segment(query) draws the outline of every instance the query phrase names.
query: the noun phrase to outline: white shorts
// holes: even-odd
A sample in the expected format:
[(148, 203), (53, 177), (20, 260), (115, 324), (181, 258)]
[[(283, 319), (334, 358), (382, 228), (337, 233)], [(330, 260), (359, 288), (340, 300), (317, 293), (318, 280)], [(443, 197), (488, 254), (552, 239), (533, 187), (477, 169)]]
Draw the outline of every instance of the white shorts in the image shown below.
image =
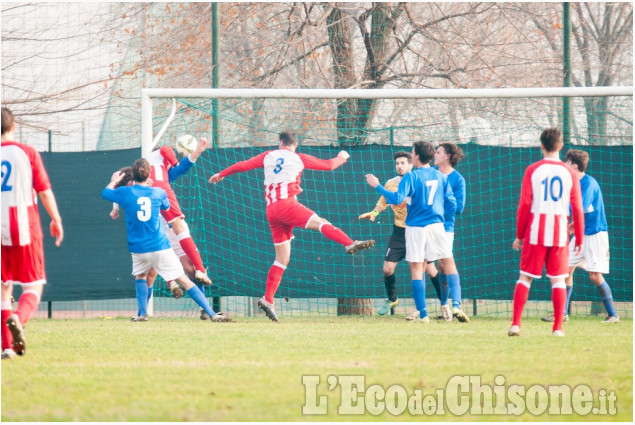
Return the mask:
[(435, 261), (439, 259), (448, 258), (452, 257), (452, 243), (448, 244), (449, 239), (445, 231), (443, 223), (434, 223), (424, 227), (406, 226), (406, 261), (411, 262)]
[(132, 258), (133, 266), (132, 275), (135, 276), (145, 274), (152, 268), (167, 282), (174, 280), (185, 274), (181, 262), (172, 249), (164, 249), (166, 250), (144, 253), (132, 253)]
[(584, 235), (582, 254), (574, 256), (575, 244), (575, 235), (571, 240), (569, 246), (569, 266), (572, 267), (574, 266), (582, 268), (589, 272), (598, 272), (604, 274), (609, 274), (609, 243), (608, 232), (602, 231), (592, 235)]
[[(166, 229), (165, 233), (170, 242), (172, 248), (178, 258), (182, 257), (186, 255), (172, 227), (168, 225), (162, 217), (162, 221), (165, 223)], [(183, 225), (187, 226), (187, 222), (183, 221)]]

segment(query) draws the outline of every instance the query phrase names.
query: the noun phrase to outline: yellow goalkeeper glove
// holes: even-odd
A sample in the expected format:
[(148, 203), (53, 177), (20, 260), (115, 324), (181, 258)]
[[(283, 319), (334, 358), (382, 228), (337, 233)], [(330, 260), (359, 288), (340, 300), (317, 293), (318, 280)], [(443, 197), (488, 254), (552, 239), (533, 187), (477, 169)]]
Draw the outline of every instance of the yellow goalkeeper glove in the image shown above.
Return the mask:
[(360, 215), (359, 218), (360, 220), (368, 218), (369, 219), (372, 221), (375, 221), (376, 217), (379, 215), (379, 211), (378, 211), (375, 209), (371, 211)]

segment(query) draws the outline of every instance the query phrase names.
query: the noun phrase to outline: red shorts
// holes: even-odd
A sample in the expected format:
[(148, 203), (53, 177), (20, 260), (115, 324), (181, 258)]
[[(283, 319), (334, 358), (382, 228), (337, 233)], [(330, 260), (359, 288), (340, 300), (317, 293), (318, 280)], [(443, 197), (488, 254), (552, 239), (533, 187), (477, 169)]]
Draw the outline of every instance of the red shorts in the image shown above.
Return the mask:
[(1, 279), (3, 283), (8, 282), (24, 286), (46, 283), (46, 279), (44, 263), (43, 241), (41, 238), (33, 239), (31, 244), (24, 246), (1, 246), (1, 252), (2, 256), (1, 263)]
[(168, 210), (161, 210), (162, 215), (168, 223), (172, 223), (174, 221), (179, 218), (183, 218), (185, 217), (183, 213), (180, 209), (180, 206), (175, 194), (171, 188), (167, 189), (163, 186), (159, 186), (166, 191), (167, 196), (170, 206)]
[(299, 203), (295, 197), (292, 198), (279, 200), (269, 205), (266, 210), (267, 217), (272, 233), (274, 244), (280, 244), (293, 239), (292, 231), (294, 227), (299, 227), (306, 228), (311, 218), (317, 214), (305, 206)]
[(543, 265), (546, 265), (546, 276), (551, 278), (558, 277), (568, 277), (568, 261), (569, 255), (568, 246), (560, 247), (546, 247), (538, 245), (533, 245), (525, 241), (522, 247), (520, 269), (520, 273), (535, 278), (542, 278)]

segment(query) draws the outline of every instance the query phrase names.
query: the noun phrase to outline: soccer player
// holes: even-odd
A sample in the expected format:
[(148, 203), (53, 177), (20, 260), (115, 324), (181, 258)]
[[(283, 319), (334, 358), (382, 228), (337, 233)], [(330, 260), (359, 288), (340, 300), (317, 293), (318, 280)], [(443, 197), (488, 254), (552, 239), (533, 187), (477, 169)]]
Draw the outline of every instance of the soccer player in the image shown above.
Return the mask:
[[(16, 142), (14, 135), (16, 126), (13, 114), (7, 107), (1, 107), (1, 146), (0, 150), (1, 164), (1, 279), (2, 283), (1, 296), (1, 327), (2, 359), (11, 359), (18, 355), (24, 355), (26, 350), (24, 326), (37, 310), (46, 280), (44, 260), (43, 237), (35, 193), (39, 195), (40, 200), (51, 218), (50, 233), (55, 239), (56, 246), (60, 246), (64, 237), (62, 222), (48, 176), (39, 153), (32, 147)], [(23, 290), (14, 314), (11, 300), (14, 285), (21, 285)]]
[[(453, 256), (439, 260), (439, 271), (433, 262), (427, 262), (426, 273), (430, 276), (440, 300), (443, 320), (451, 321), (453, 317), (464, 323), (469, 323), (469, 317), (460, 309), (461, 301), (461, 289), (459, 276)], [(444, 227), (446, 232), (447, 243), (451, 251), (453, 250), (455, 216), (463, 212), (466, 198), (465, 180), (461, 174), (454, 168), (465, 156), (461, 148), (454, 143), (446, 142), (439, 144), (434, 156), (435, 167), (447, 177), (456, 200), (456, 213), (450, 216), (445, 215)], [(417, 311), (406, 318), (411, 320), (419, 316)], [(448, 305), (448, 295), (452, 300), (452, 311)]]
[(191, 235), (183, 213), (170, 183), (188, 171), (202, 152), (207, 149), (208, 143), (205, 138), (199, 138), (196, 150), (179, 164), (173, 149), (169, 146), (164, 146), (152, 152), (146, 157), (152, 168), (151, 176), (152, 186), (164, 189), (170, 202), (170, 209), (161, 213), (168, 223), (172, 226), (182, 248), (191, 260), (195, 267), (195, 280), (199, 281), (205, 285), (211, 285), (212, 282), (208, 276), (198, 249)]
[[(570, 166), (579, 180), (581, 189), (584, 214), (584, 247), (581, 255), (575, 255), (574, 248), (576, 244), (575, 237), (571, 239), (569, 246), (569, 275), (566, 280), (566, 301), (564, 313), (564, 321), (568, 321), (568, 313), (570, 300), (573, 287), (573, 273), (577, 267), (583, 267), (589, 274), (589, 278), (599, 291), (608, 314), (603, 323), (618, 323), (619, 319), (613, 303), (612, 291), (602, 275), (609, 273), (609, 249), (608, 228), (602, 194), (598, 182), (591, 176), (585, 173), (589, 162), (589, 156), (587, 152), (575, 149), (569, 149), (566, 155), (566, 164)], [(544, 321), (553, 322), (553, 315), (542, 319)], [(570, 234), (574, 227), (570, 225)]]
[[(170, 241), (172, 247), (181, 262), (188, 277), (193, 278), (195, 270), (191, 261), (182, 249), (172, 229), (161, 215), (161, 221), (166, 230), (166, 235)], [(115, 189), (122, 186), (132, 186), (134, 179), (131, 167), (122, 167), (119, 171), (122, 175), (121, 179), (114, 186)], [(148, 288), (148, 303), (152, 296), (153, 284), (157, 274), (155, 270), (151, 268), (146, 277)], [(184, 294), (181, 288), (173, 280), (167, 283), (175, 299), (181, 298)], [(110, 215), (113, 220), (119, 219), (119, 205), (113, 202), (113, 208)], [(201, 291), (203, 287), (198, 284), (197, 285)]]
[(563, 146), (561, 130), (554, 128), (547, 128), (540, 134), (541, 148), (544, 159), (534, 163), (525, 169), (517, 215), (517, 224), (516, 237), (512, 246), (514, 250), (521, 250), (520, 275), (516, 284), (513, 300), (513, 322), (508, 332), (508, 336), (519, 336), (522, 315), (532, 280), (542, 276), (543, 266), (546, 266), (546, 274), (550, 279), (552, 287), (552, 301), (554, 309), (554, 322), (552, 332), (553, 336), (564, 336), (562, 325), (566, 298), (565, 279), (568, 275), (568, 225), (569, 210), (571, 206), (575, 237), (575, 255), (582, 253), (583, 243), (584, 219), (580, 183), (573, 170), (560, 160), (559, 153)]
[(453, 215), (456, 209), (456, 202), (450, 185), (446, 176), (439, 171), (430, 167), (430, 162), (435, 154), (434, 146), (429, 142), (419, 142), (414, 144), (411, 156), (415, 169), (403, 176), (396, 192), (388, 190), (379, 184), (379, 180), (373, 174), (366, 174), (366, 182), (384, 197), (389, 204), (399, 205), (408, 197), (405, 238), (406, 242), (406, 261), (410, 263), (411, 275), (411, 283), (416, 306), (419, 313), (418, 323), (429, 323), (426, 306), (424, 273), (427, 261), (433, 261), (452, 257), (451, 248), (447, 243), (444, 226), (444, 214)]
[[(398, 300), (395, 285), (395, 277), (394, 272), (397, 264), (406, 257), (406, 248), (405, 235), (407, 206), (405, 201), (398, 205), (391, 205), (394, 215), (394, 220), (393, 231), (389, 241), (383, 265), (384, 282), (387, 296), (387, 299), (383, 306), (377, 311), (379, 315), (386, 315), (390, 310), (398, 305)], [(388, 190), (395, 191), (404, 175), (412, 170), (412, 161), (410, 157), (410, 153), (405, 151), (399, 151), (394, 154), (395, 167), (397, 176), (387, 181), (384, 187)], [(359, 220), (366, 219), (374, 221), (379, 214), (387, 209), (388, 205), (384, 196), (381, 196), (373, 210), (360, 215)]]
[(267, 206), (266, 213), (271, 230), (276, 254), (275, 260), (268, 273), (265, 295), (258, 301), (258, 305), (272, 321), (278, 322), (274, 304), (274, 296), (290, 260), (292, 231), (296, 227), (320, 231), (324, 236), (344, 246), (347, 254), (353, 254), (360, 250), (367, 249), (374, 245), (374, 240), (354, 241), (344, 232), (297, 201), (297, 195), (303, 191), (300, 187), (301, 176), (304, 169), (323, 170), (333, 170), (345, 163), (350, 156), (347, 152), (341, 150), (335, 158), (327, 160), (320, 159), (307, 154), (297, 153), (298, 141), (294, 132), (284, 131), (279, 134), (279, 149), (264, 152), (248, 160), (239, 162), (212, 176), (208, 181), (215, 184), (230, 175), (258, 168), (264, 168), (264, 192)]
[(119, 203), (126, 212), (126, 221), (128, 232), (128, 246), (132, 255), (133, 267), (132, 274), (136, 277), (135, 286), (139, 308), (139, 313), (131, 320), (140, 322), (148, 320), (147, 311), (148, 290), (146, 275), (153, 268), (166, 282), (175, 280), (184, 287), (192, 299), (210, 315), (212, 321), (216, 322), (229, 321), (230, 319), (213, 311), (202, 292), (185, 274), (183, 268), (165, 235), (165, 230), (160, 220), (160, 210), (168, 210), (170, 206), (166, 193), (162, 188), (150, 187), (147, 181), (152, 168), (146, 159), (138, 159), (131, 165), (135, 182), (134, 186), (123, 186), (113, 189), (118, 181), (122, 178), (122, 174), (118, 172), (114, 173), (109, 184), (102, 192), (102, 198)]

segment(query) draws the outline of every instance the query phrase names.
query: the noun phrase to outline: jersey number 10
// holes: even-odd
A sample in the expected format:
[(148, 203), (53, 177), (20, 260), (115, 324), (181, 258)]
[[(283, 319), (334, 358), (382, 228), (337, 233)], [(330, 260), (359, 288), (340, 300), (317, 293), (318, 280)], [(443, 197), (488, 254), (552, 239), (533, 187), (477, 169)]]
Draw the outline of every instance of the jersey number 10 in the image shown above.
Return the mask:
[(547, 201), (549, 196), (555, 203), (562, 197), (563, 191), (563, 183), (560, 177), (556, 176), (550, 179), (549, 176), (540, 182), (544, 187), (543, 191), (544, 195), (543, 200)]

